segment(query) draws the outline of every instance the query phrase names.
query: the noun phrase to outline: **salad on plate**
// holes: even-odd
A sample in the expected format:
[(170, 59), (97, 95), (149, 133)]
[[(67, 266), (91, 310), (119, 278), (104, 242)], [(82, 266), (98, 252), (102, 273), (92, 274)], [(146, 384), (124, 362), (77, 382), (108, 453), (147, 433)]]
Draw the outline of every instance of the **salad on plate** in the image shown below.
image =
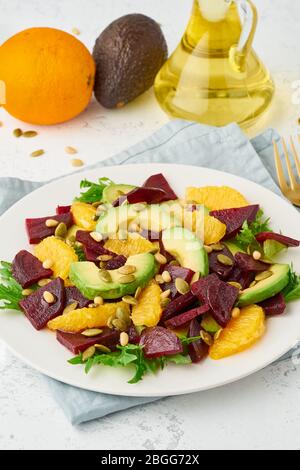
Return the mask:
[(266, 331), (268, 317), (288, 314), (288, 303), (300, 298), (300, 277), (293, 270), (293, 266), (278, 262), (280, 252), (300, 246), (300, 242), (281, 233), (274, 232), (258, 201), (249, 202), (239, 191), (226, 186), (187, 187), (184, 199), (178, 197), (162, 174), (152, 175), (141, 187), (124, 184), (117, 184), (105, 177), (94, 183), (85, 180), (81, 182), (81, 194), (68, 206), (58, 206), (55, 215), (26, 219), (25, 224), (30, 248), (19, 251), (12, 262), (0, 262), (0, 309), (20, 311), (38, 331), (46, 328), (55, 335), (58, 342), (73, 354), (70, 365), (83, 365), (87, 374), (95, 366), (127, 367), (135, 371), (130, 383), (137, 384), (147, 373), (156, 373), (170, 363), (189, 366), (209, 358), (219, 360), (244, 351), (261, 339)]

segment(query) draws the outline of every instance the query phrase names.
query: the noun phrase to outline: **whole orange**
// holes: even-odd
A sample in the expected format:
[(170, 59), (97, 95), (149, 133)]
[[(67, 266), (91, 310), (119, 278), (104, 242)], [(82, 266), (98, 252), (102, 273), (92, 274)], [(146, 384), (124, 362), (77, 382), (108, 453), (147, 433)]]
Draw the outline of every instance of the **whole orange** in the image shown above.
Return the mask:
[(79, 115), (87, 106), (91, 98), (93, 90), (95, 73), (95, 64), (92, 56), (88, 50), (78, 39), (63, 31), (50, 28), (32, 28), (18, 33), (3, 44), (0, 48), (0, 80), (5, 83), (6, 93), (6, 103), (4, 107), (12, 116), (28, 123), (43, 125), (50, 125), (65, 122)]

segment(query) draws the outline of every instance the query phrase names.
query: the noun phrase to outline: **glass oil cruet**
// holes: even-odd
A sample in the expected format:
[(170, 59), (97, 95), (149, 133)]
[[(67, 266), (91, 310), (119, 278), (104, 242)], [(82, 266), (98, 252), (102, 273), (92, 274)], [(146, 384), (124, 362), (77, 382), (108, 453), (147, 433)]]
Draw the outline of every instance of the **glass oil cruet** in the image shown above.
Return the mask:
[(155, 85), (155, 93), (158, 101), (163, 109), (172, 116), (215, 126), (222, 126), (232, 122), (236, 122), (245, 127), (253, 124), (268, 108), (271, 103), (275, 88), (269, 73), (252, 48), (252, 43), (255, 35), (257, 23), (257, 10), (250, 0), (194, 0), (193, 11), (188, 25), (180, 44), (162, 68), (156, 78)]

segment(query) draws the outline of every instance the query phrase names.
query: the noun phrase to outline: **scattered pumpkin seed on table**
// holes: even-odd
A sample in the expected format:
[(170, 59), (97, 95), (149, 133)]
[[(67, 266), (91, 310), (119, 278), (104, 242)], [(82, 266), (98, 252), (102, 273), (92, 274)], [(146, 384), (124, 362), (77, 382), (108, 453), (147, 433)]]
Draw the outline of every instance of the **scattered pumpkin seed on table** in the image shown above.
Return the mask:
[(22, 133), (22, 136), (26, 138), (32, 138), (37, 136), (39, 134), (35, 131), (26, 131)]
[(45, 151), (42, 149), (38, 150), (37, 150), (31, 153), (30, 156), (34, 158), (37, 157), (41, 156), (45, 154)]
[(19, 128), (18, 128), (14, 130), (13, 133), (14, 137), (19, 138), (23, 135), (23, 131)]

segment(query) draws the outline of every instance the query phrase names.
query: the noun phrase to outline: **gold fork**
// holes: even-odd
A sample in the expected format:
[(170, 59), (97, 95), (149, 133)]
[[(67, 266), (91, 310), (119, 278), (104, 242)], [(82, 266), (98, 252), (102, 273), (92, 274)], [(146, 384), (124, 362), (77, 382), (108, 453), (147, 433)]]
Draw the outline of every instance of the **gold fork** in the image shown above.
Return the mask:
[[(290, 158), (286, 142), (284, 138), (282, 138), (282, 144), (284, 152), (287, 168), (289, 179), (289, 184), (286, 180), (285, 176), (278, 146), (275, 140), (273, 143), (274, 145), (274, 156), (278, 179), (280, 188), (283, 194), (295, 205), (300, 207), (300, 185), (297, 180), (297, 176), (300, 177), (300, 162), (293, 138), (294, 137), (290, 137), (290, 144), (294, 160), (298, 175), (295, 175), (293, 169)], [(300, 142), (300, 136), (298, 136), (299, 140)]]

